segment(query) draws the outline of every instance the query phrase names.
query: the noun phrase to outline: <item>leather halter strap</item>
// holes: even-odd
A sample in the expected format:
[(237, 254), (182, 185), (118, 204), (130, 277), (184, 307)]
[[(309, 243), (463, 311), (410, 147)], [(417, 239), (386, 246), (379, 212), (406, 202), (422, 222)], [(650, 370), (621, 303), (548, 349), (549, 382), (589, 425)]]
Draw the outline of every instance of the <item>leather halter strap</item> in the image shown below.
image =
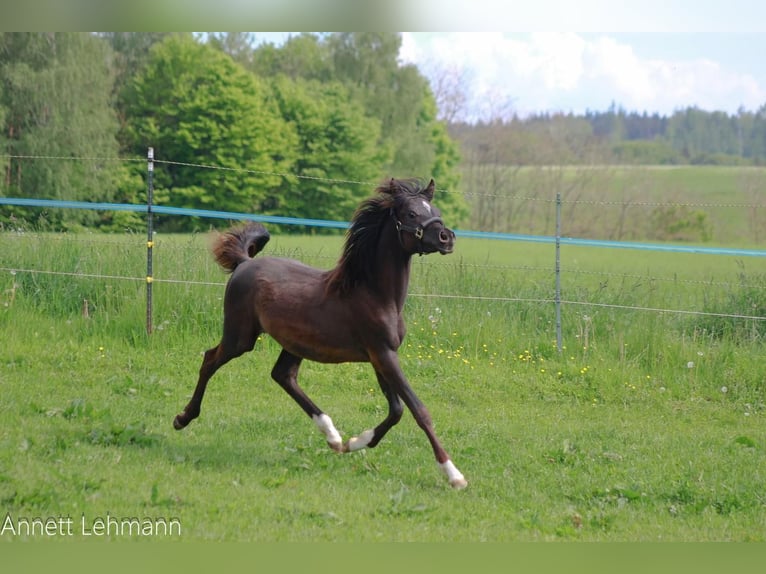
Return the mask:
[[(422, 239), (426, 228), (432, 224), (438, 222), (444, 225), (443, 221), (441, 217), (435, 216), (429, 218), (417, 226), (412, 226), (404, 224), (396, 218), (393, 208), (391, 214), (394, 220), (400, 243), (403, 247), (401, 232), (411, 232), (417, 240), (420, 247), (422, 247)], [(422, 255), (424, 251), (420, 248), (419, 247), (418, 253)]]

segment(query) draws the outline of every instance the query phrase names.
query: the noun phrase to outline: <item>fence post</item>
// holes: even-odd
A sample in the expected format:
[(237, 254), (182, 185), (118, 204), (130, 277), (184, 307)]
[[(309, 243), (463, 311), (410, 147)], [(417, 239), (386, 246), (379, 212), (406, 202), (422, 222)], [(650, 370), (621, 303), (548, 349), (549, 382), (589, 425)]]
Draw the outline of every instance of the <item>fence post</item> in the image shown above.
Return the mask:
[(562, 345), (561, 306), (561, 290), (560, 267), (560, 247), (561, 225), (561, 194), (557, 191), (556, 202), (556, 226), (555, 249), (555, 282), (556, 338), (558, 352), (561, 353), (563, 348)]
[(152, 320), (152, 296), (153, 274), (153, 248), (154, 244), (153, 237), (153, 213), (152, 209), (153, 199), (153, 163), (154, 155), (153, 148), (149, 146), (147, 154), (147, 167), (148, 171), (147, 176), (147, 265), (146, 284), (147, 288), (146, 323), (146, 330), (147, 334), (151, 334), (153, 329)]

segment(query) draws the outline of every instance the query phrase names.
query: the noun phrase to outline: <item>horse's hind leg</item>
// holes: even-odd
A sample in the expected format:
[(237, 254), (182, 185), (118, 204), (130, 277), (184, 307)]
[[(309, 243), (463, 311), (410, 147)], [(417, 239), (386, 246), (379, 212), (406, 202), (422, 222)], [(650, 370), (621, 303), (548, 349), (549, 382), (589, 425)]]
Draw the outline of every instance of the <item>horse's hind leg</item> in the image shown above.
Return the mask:
[(322, 412), (319, 408), (305, 393), (297, 383), (297, 376), (302, 359), (283, 349), (272, 370), (271, 376), (299, 405), (325, 435), (329, 445), (334, 451), (342, 452), (343, 448), (342, 439), (329, 416)]
[(376, 371), (377, 379), (381, 389), (388, 400), (389, 408), (388, 415), (378, 426), (373, 429), (366, 430), (357, 437), (351, 437), (343, 449), (350, 452), (364, 448), (374, 448), (389, 430), (400, 421), (403, 413), (403, 406), (401, 401), (397, 394), (382, 376), (379, 372)]
[(176, 430), (180, 430), (186, 427), (191, 421), (199, 416), (202, 402), (206, 388), (208, 382), (218, 369), (231, 360), (253, 349), (259, 333), (257, 330), (250, 330), (245, 334), (237, 334), (233, 336), (232, 330), (225, 327), (223, 338), (217, 346), (206, 351), (200, 368), (198, 381), (191, 399), (183, 411), (174, 418), (173, 425)]
[(176, 430), (180, 430), (186, 427), (191, 421), (199, 416), (202, 400), (209, 380), (217, 370), (227, 361), (223, 356), (223, 352), (222, 343), (215, 347), (207, 350), (204, 354), (203, 362), (200, 368), (198, 381), (192, 397), (184, 410), (175, 417), (173, 425)]

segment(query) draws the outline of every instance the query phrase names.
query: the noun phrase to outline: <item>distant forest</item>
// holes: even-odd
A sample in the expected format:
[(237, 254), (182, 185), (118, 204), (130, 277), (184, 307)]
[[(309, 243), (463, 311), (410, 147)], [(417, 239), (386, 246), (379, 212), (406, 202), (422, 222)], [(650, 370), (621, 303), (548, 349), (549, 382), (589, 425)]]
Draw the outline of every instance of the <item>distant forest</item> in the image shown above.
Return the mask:
[(480, 122), (474, 124), (450, 123), (450, 132), (473, 156), (482, 155), (487, 145), (495, 146), (494, 160), (516, 165), (562, 164), (569, 165), (597, 163), (637, 165), (766, 165), (766, 103), (756, 111), (739, 110), (735, 116), (722, 111), (707, 111), (694, 107), (678, 110), (669, 116), (626, 110), (614, 104), (606, 111), (588, 111), (584, 114), (541, 113), (522, 118), (513, 115), (511, 119)]

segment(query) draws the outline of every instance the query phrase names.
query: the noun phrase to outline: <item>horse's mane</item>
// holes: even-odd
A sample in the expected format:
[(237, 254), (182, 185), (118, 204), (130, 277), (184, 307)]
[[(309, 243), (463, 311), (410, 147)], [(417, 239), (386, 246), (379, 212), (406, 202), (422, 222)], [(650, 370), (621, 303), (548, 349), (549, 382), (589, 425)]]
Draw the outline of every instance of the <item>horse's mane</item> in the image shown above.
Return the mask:
[(378, 186), (374, 195), (361, 203), (354, 215), (347, 231), (344, 247), (337, 265), (330, 273), (328, 286), (341, 294), (347, 294), (358, 285), (367, 284), (372, 277), (376, 263), (376, 250), (382, 230), (393, 209), (397, 208), (406, 197), (420, 195), (424, 188), (420, 179), (391, 179)]

